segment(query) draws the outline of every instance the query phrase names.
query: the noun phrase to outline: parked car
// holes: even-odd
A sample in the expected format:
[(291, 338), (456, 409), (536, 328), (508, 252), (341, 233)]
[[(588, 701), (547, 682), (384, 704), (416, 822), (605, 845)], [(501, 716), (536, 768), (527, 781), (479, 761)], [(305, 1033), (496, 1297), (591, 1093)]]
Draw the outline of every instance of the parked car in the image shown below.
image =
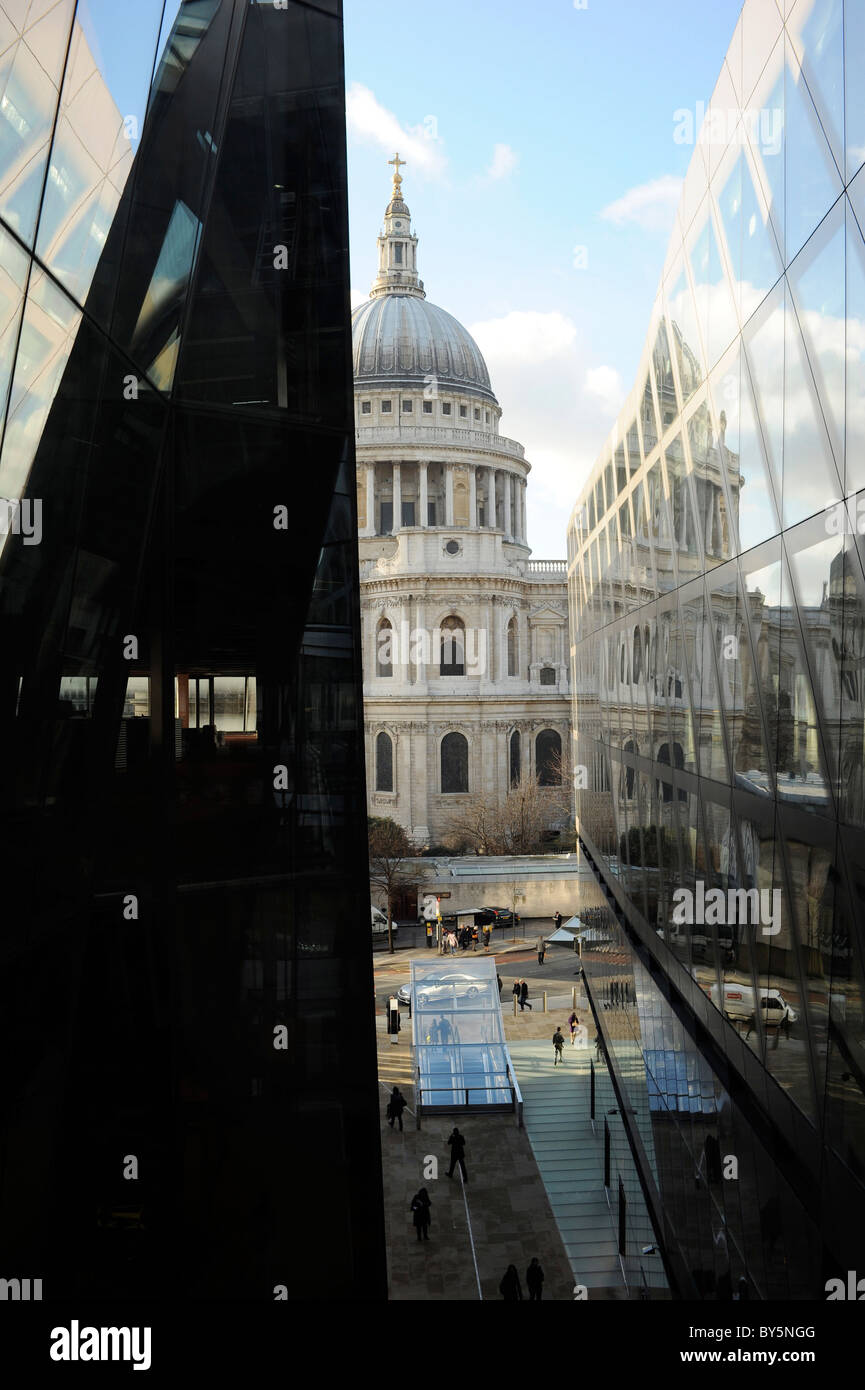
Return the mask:
[(477, 924), (504, 927), (519, 925), (521, 919), (519, 915), (506, 908), (485, 905), (475, 913)]
[[(455, 997), (470, 999), (476, 997), (485, 986), (477, 977), (457, 971), (443, 971), (439, 974), (428, 975), (418, 984), (416, 994), (416, 1005), (420, 1007), (437, 1002), (443, 1003)], [(408, 1005), (411, 999), (411, 985), (407, 982), (396, 992), (399, 1002)]]

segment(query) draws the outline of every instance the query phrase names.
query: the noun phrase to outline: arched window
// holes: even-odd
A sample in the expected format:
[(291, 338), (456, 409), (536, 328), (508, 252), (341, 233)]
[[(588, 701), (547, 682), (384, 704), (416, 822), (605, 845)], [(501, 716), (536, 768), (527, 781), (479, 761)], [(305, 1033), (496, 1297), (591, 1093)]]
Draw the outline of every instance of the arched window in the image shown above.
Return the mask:
[(562, 778), (561, 758), (562, 750), (561, 737), (555, 730), (548, 729), (540, 731), (536, 739), (536, 761), (537, 781), (540, 786), (561, 786)]
[(444, 736), (441, 745), (441, 793), (467, 793), (469, 788), (468, 769), (468, 742), (462, 733), (452, 732)]
[(380, 677), (393, 677), (393, 629), (389, 620), (382, 618), (378, 625), (376, 635), (376, 674)]
[(632, 680), (635, 684), (639, 682), (642, 672), (642, 644), (641, 631), (639, 627), (635, 627), (633, 637), (633, 653)]
[[(679, 743), (673, 743), (672, 765), (678, 769), (684, 769), (684, 755), (682, 747)], [(670, 783), (666, 781), (658, 781), (659, 793), (665, 803), (673, 801), (673, 789)], [(657, 756), (657, 762), (666, 765), (671, 765), (670, 747), (667, 742), (660, 746)], [(678, 794), (678, 801), (687, 801), (688, 795), (686, 791), (680, 788)]]
[(511, 789), (520, 786), (521, 776), (521, 737), (519, 731), (515, 730), (511, 733), (509, 747), (510, 779)]
[(518, 676), (518, 642), (517, 619), (514, 615), (508, 623), (507, 634), (507, 664), (508, 676)]
[(556, 670), (552, 667), (542, 667), (540, 671), (540, 685), (545, 686), (554, 686), (556, 682)]
[(463, 676), (465, 672), (465, 625), (457, 616), (450, 616), (443, 621), (440, 628), (440, 676)]
[[(623, 765), (623, 778), (622, 787), (624, 799), (629, 800), (634, 799), (636, 789), (637, 775), (633, 766)], [(624, 753), (639, 754), (639, 748), (633, 739), (627, 739), (623, 746)]]
[(380, 792), (393, 792), (393, 746), (391, 738), (386, 732), (382, 731), (377, 735), (375, 750), (375, 780), (376, 790)]

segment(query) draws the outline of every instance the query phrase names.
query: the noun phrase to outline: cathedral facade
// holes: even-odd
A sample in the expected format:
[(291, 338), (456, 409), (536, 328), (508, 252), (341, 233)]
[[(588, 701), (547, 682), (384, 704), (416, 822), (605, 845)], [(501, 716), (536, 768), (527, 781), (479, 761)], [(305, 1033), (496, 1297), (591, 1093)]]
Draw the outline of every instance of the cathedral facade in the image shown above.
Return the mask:
[(398, 821), (418, 846), (445, 845), (467, 804), (482, 796), (487, 804), (502, 804), (510, 789), (528, 779), (555, 786), (568, 763), (570, 739), (568, 610), (565, 560), (532, 560), (526, 531), (526, 491), (530, 467), (522, 445), (498, 432), (501, 413), (480, 348), (458, 320), (428, 301), (417, 268), (417, 241), (402, 193), (397, 155), (392, 191), (378, 243), (378, 273), (367, 300), (352, 314), (368, 811)]

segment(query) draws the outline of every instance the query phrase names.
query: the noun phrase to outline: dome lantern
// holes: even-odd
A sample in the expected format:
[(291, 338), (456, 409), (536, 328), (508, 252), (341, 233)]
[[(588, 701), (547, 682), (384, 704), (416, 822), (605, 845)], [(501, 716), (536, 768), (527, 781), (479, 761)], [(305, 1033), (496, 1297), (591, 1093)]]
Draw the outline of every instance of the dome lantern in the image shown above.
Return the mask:
[(416, 258), (417, 238), (412, 231), (410, 211), (402, 198), (402, 178), (398, 170), (405, 164), (396, 152), (389, 164), (394, 165), (393, 183), (390, 200), (385, 211), (384, 228), (377, 241), (379, 256), (378, 274), (370, 292), (370, 298), (395, 293), (425, 298), (425, 292), (417, 272)]

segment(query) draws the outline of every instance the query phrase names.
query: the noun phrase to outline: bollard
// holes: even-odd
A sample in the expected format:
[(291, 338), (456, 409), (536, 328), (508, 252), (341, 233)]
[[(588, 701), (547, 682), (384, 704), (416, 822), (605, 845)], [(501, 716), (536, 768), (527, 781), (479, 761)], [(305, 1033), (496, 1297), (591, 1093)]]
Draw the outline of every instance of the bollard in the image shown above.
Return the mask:
[(515, 994), (513, 997), (513, 1013), (516, 1018), (517, 1012), (517, 997)]
[(576, 987), (572, 987), (572, 1008), (574, 1012), (576, 1009)]
[(547, 993), (545, 990), (543, 993), (543, 1012), (547, 1014)]

